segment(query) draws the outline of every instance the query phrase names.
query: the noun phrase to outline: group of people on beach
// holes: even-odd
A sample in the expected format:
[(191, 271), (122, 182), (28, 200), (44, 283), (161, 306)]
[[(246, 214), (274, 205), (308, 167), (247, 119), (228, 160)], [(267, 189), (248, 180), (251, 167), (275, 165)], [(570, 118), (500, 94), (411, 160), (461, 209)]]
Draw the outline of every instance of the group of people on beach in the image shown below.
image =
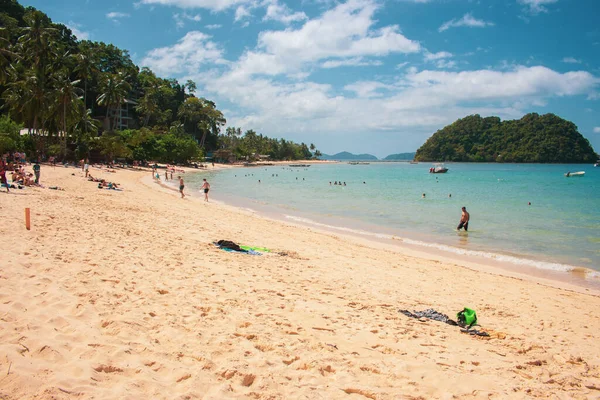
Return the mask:
[[(32, 167), (33, 172), (28, 172), (25, 170), (27, 163), (25, 158), (25, 153), (8, 153), (0, 156), (0, 187), (5, 187), (8, 194), (11, 188), (18, 188), (20, 189), (26, 186), (32, 186), (39, 185), (40, 183), (41, 168), (39, 162), (35, 162)], [(8, 177), (9, 175), (12, 183), (9, 184)]]
[[(167, 165), (165, 172), (165, 182), (169, 180), (169, 173), (170, 175), (170, 180), (173, 180), (173, 172), (176, 171), (180, 172), (185, 173), (185, 170), (176, 170), (174, 166)], [(204, 193), (205, 197), (204, 201), (208, 202), (209, 200), (208, 194), (210, 189), (210, 185), (204, 177), (201, 189)], [(179, 180), (179, 191), (181, 195), (181, 199), (186, 196), (184, 192), (185, 186), (184, 180), (181, 175), (176, 178)], [(154, 164), (152, 167), (152, 176), (156, 181), (160, 182), (160, 175), (158, 172), (158, 165)]]

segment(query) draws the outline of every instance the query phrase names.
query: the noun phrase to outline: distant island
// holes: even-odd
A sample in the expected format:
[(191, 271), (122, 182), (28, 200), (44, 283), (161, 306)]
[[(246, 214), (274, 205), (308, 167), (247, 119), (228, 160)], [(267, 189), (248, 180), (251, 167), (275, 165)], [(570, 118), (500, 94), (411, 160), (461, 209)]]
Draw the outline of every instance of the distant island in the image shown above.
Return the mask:
[(347, 161), (375, 161), (379, 159), (375, 156), (370, 154), (358, 154), (358, 155), (347, 152), (342, 152), (332, 155), (322, 154), (319, 158), (323, 160)]
[(416, 152), (415, 160), (420, 161), (490, 162), (540, 163), (592, 163), (599, 158), (587, 139), (579, 133), (575, 124), (552, 114), (540, 115), (536, 113), (530, 113), (518, 120), (501, 121), (499, 117), (491, 117), (483, 118), (478, 115), (469, 116), (458, 120), (433, 134)]
[(381, 160), (385, 161), (410, 161), (414, 159), (416, 153), (415, 152), (412, 152), (408, 153), (401, 153), (389, 155)]

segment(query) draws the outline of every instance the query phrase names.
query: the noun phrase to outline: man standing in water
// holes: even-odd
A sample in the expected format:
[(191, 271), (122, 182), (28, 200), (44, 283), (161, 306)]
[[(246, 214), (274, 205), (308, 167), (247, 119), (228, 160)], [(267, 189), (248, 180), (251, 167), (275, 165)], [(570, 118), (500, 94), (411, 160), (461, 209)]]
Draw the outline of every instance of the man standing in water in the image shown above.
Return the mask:
[(208, 202), (208, 193), (210, 189), (210, 185), (205, 178), (204, 180), (203, 178), (203, 184), (201, 188), (202, 189), (203, 189), (205, 196), (205, 201)]
[(181, 194), (181, 198), (184, 198), (185, 196), (184, 192), (183, 194), (184, 186), (184, 181), (182, 177), (180, 175), (179, 178), (178, 176), (179, 180), (180, 187), (179, 185), (179, 190)]
[(462, 228), (464, 228), (465, 232), (468, 231), (468, 225), (470, 218), (470, 214), (467, 212), (466, 207), (462, 207), (462, 213), (459, 225), (458, 224), (457, 230), (459, 230)]

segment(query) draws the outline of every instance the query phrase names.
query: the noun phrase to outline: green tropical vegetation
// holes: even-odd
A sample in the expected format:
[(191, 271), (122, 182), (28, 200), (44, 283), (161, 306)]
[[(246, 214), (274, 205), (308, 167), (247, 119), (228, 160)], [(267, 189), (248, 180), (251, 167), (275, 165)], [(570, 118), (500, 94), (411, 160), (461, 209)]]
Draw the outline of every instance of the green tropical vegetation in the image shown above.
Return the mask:
[[(182, 84), (174, 79), (164, 79), (157, 76), (148, 68), (140, 68), (133, 63), (128, 52), (109, 44), (77, 39), (66, 25), (53, 23), (47, 15), (32, 7), (24, 7), (15, 0), (0, 0), (0, 154), (10, 151), (25, 151), (30, 157), (41, 158), (56, 156), (61, 160), (75, 160), (83, 158), (111, 161), (115, 159), (185, 163), (200, 159), (209, 154), (222, 161), (254, 160), (263, 155), (273, 160), (317, 158), (321, 153), (313, 145), (299, 144), (281, 139), (271, 139), (248, 129), (243, 135), (240, 128), (230, 127), (225, 130), (226, 118), (213, 101), (196, 95), (197, 88), (193, 80)], [(27, 135), (19, 135), (19, 129), (27, 129)]]
[(502, 121), (497, 117), (482, 118), (478, 115), (469, 116), (458, 120), (433, 134), (416, 152), (415, 160), (422, 161), (490, 162), (539, 163), (591, 163), (599, 158), (588, 141), (579, 133), (575, 124), (552, 114), (540, 115), (536, 113), (530, 113), (517, 120)]

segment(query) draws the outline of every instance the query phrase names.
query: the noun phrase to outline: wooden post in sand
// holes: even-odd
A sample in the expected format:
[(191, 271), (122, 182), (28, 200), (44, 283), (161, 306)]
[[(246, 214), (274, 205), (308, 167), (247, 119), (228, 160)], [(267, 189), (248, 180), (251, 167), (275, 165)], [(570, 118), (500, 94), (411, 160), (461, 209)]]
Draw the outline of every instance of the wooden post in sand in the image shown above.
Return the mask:
[(25, 221), (26, 229), (29, 230), (30, 230), (31, 226), (30, 221), (30, 208), (25, 208)]

